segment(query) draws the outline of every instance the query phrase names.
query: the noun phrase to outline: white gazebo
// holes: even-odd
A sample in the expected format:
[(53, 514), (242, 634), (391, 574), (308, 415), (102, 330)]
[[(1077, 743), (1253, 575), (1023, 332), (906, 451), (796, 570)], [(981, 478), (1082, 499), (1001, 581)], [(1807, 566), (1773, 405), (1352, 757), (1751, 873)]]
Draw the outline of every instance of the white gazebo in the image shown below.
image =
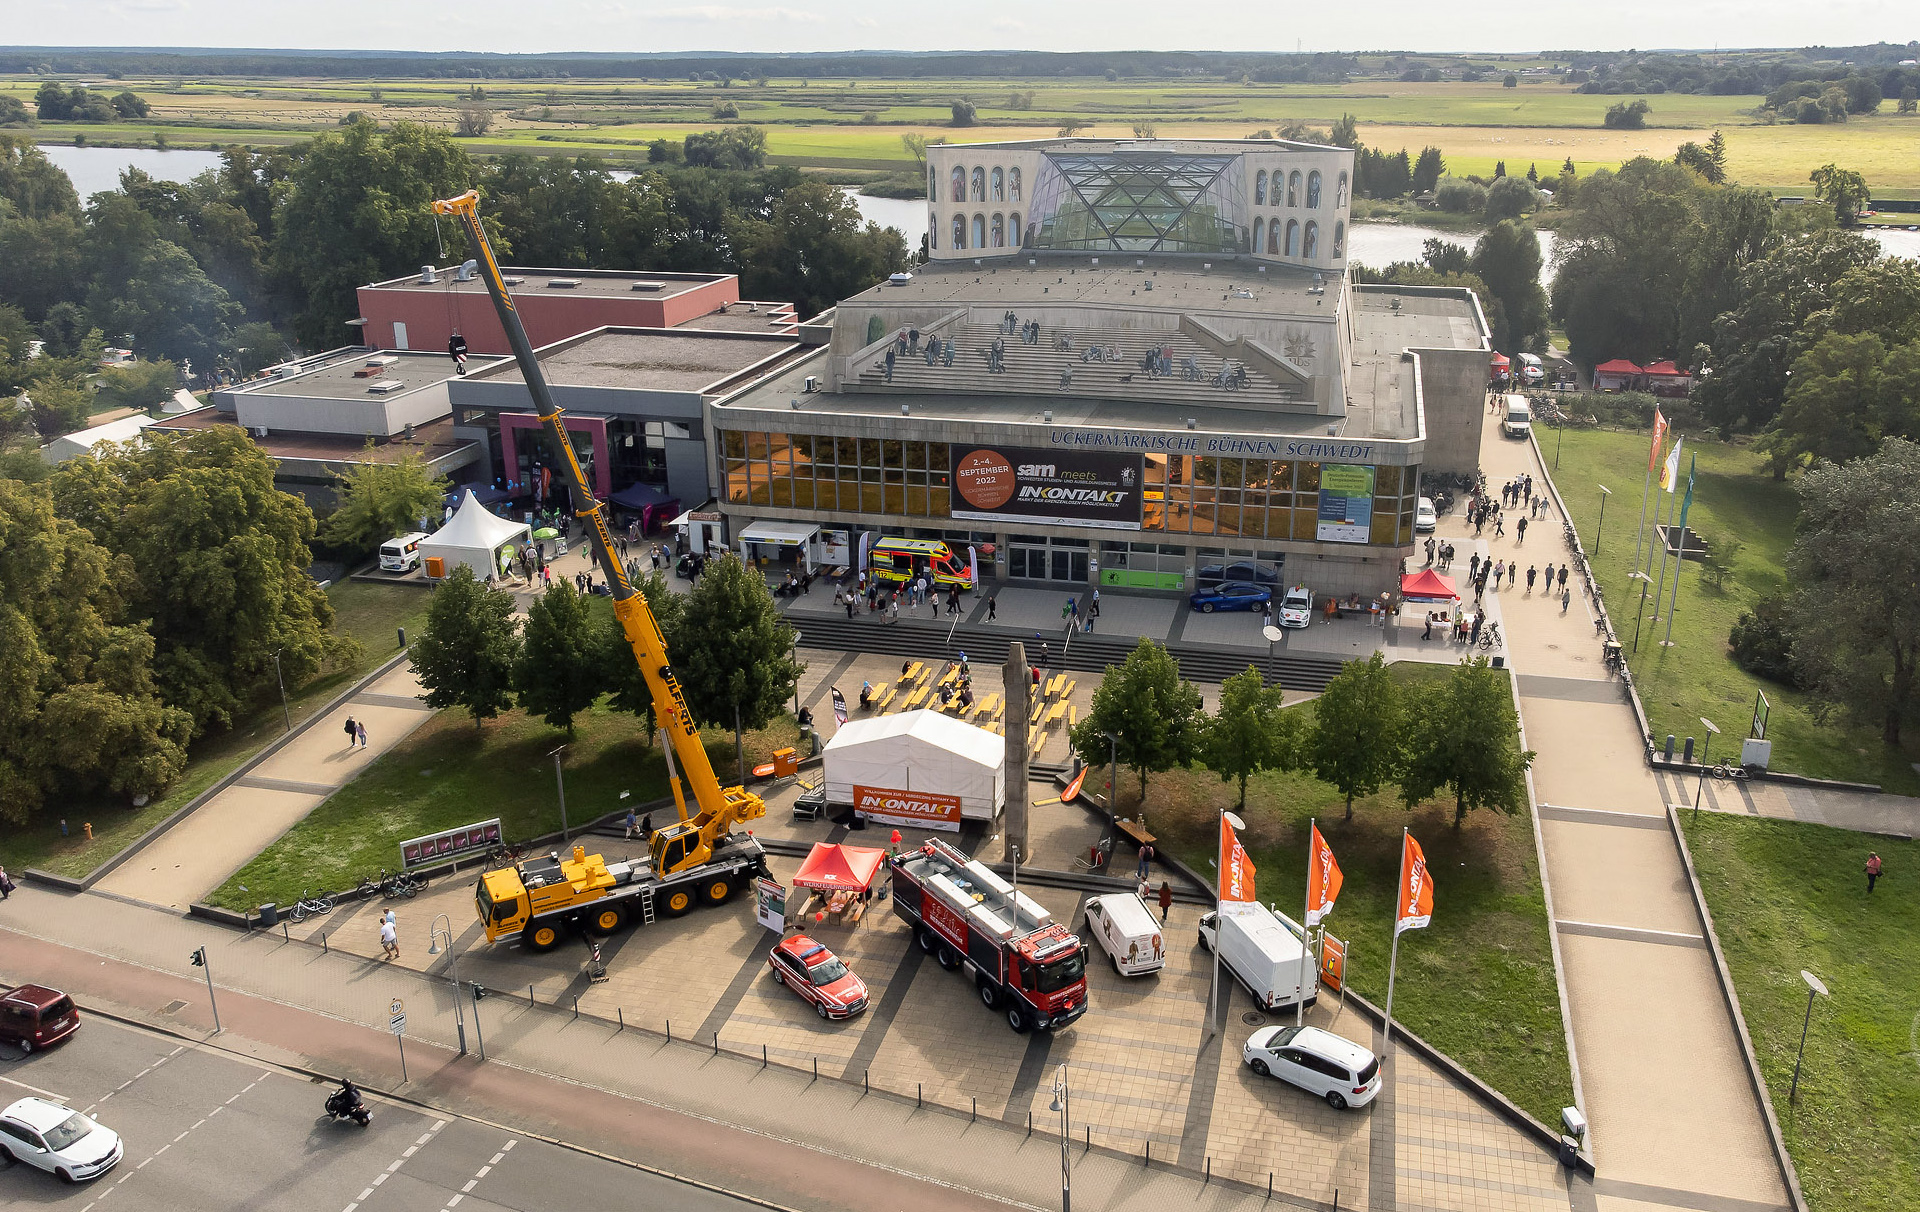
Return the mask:
[(438, 557), (444, 561), (443, 576), (451, 573), (455, 567), (463, 564), (472, 569), (475, 577), (483, 581), (499, 572), (499, 550), (510, 544), (521, 545), (528, 541), (531, 531), (527, 525), (499, 517), (478, 502), (469, 489), (457, 513), (443, 527), (419, 545), (424, 568), (427, 558)]

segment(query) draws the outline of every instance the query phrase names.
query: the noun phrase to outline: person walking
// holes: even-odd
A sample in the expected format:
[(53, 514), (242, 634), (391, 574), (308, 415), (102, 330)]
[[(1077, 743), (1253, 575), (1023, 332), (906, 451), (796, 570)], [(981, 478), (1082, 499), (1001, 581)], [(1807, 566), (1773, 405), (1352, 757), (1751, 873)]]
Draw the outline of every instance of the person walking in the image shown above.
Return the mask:
[(1537, 566), (1530, 565), (1526, 573), (1527, 593), (1531, 594), (1535, 586), (1537, 571)]
[(0, 902), (9, 899), (16, 886), (13, 880), (7, 873), (3, 865), (0, 865)]
[(1564, 590), (1567, 585), (1569, 570), (1568, 565), (1563, 562), (1558, 571), (1558, 582), (1560, 587)]
[(358, 732), (358, 727), (355, 720), (350, 716), (344, 721), (344, 729), (348, 742), (348, 748), (352, 749), (356, 743)]
[[(1882, 861), (1878, 853), (1870, 853), (1865, 865), (1865, 872), (1867, 879), (1867, 889), (1869, 896), (1873, 892), (1875, 884), (1882, 873)], [(4, 878), (4, 872), (0, 869), (0, 878)]]
[(389, 917), (382, 920), (379, 932), (379, 937), (385, 958), (389, 960), (399, 959), (400, 953), (397, 940), (398, 935), (396, 923)]
[(1561, 614), (1567, 613), (1570, 603), (1570, 591), (1563, 586), (1560, 593), (1561, 603)]
[(1173, 897), (1168, 881), (1163, 881), (1159, 889), (1157, 897), (1162, 914), (1163, 926), (1166, 925)]
[(367, 734), (364, 722), (357, 722), (355, 726), (358, 743), (360, 748), (365, 749), (367, 746)]
[(997, 597), (990, 596), (987, 601), (987, 621), (992, 622), (997, 621)]
[(1527, 518), (1524, 515), (1517, 520), (1516, 527), (1516, 545), (1523, 545), (1527, 526)]
[(625, 840), (634, 840), (638, 825), (636, 813), (630, 807), (625, 816)]

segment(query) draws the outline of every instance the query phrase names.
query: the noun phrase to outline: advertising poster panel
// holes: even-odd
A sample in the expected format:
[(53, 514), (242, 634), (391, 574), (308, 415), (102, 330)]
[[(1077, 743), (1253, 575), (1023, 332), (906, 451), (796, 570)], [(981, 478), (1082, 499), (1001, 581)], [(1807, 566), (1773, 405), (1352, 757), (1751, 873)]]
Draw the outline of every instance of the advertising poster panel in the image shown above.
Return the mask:
[(1373, 467), (1347, 464), (1322, 464), (1320, 471), (1316, 540), (1326, 542), (1366, 543), (1369, 539), (1375, 476)]
[(401, 845), (401, 871), (445, 859), (464, 857), (487, 849), (501, 842), (501, 821), (497, 818), (405, 841)]
[(1142, 529), (1141, 487), (1144, 455), (1109, 451), (1053, 450), (1015, 446), (970, 446), (956, 443), (949, 448), (953, 489), (952, 518), (983, 521), (1049, 523), (1132, 530)]
[(784, 933), (786, 909), (786, 888), (777, 881), (760, 877), (756, 882), (756, 917), (761, 925), (778, 933)]
[(878, 823), (957, 832), (961, 826), (961, 798), (933, 793), (869, 787), (856, 784), (853, 788), (854, 805), (859, 815)]

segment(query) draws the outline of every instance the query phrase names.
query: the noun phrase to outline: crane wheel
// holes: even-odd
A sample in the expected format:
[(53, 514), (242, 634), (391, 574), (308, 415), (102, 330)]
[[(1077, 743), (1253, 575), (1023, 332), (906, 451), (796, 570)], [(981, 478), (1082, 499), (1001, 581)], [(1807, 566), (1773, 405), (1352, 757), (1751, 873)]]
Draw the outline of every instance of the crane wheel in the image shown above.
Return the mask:
[(694, 893), (690, 888), (680, 887), (667, 892), (661, 902), (665, 914), (672, 917), (682, 916), (691, 910), (694, 904)]
[(603, 937), (613, 935), (623, 928), (626, 923), (627, 917), (625, 909), (619, 906), (608, 906), (595, 911), (589, 919), (588, 928), (589, 933)]
[(716, 878), (705, 884), (701, 890), (701, 898), (707, 905), (718, 905), (727, 901), (731, 896), (733, 889), (731, 882), (725, 878)]
[(528, 951), (536, 953), (551, 951), (560, 942), (560, 932), (557, 925), (550, 923), (540, 923), (532, 926), (523, 935), (523, 944)]

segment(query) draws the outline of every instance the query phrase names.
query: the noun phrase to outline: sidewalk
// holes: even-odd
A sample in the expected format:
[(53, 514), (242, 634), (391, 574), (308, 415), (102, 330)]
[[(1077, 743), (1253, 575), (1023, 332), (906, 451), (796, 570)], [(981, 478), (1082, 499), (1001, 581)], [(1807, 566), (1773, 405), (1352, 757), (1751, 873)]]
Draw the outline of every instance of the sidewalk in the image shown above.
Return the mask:
[[(1666, 816), (1664, 790), (1646, 764), (1634, 714), (1601, 660), (1601, 643), (1576, 569), (1568, 579), (1576, 597), (1564, 615), (1557, 600), (1537, 603), (1507, 595), (1506, 623), (1527, 746), (1537, 751), (1532, 784), (1580, 1082), (1602, 1208), (1785, 1208), (1789, 1197), (1723, 996)], [(1482, 466), (1492, 491), (1519, 474), (1532, 473), (1538, 493), (1548, 476), (1529, 444), (1505, 439), (1494, 416), (1483, 417)], [(1523, 546), (1510, 519), (1506, 536), (1485, 543), (1494, 558), (1570, 562), (1558, 514), (1533, 520)], [(1442, 519), (1441, 536), (1467, 534), (1462, 516)]]

